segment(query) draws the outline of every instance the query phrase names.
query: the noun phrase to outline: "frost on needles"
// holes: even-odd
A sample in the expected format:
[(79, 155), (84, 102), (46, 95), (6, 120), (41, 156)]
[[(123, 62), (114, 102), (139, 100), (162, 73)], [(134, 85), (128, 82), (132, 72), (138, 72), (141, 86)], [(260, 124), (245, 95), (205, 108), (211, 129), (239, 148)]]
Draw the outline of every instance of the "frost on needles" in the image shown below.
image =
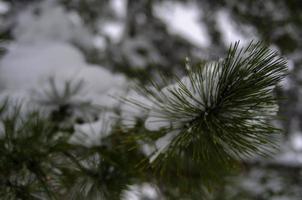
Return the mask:
[(155, 141), (156, 149), (150, 157), (148, 162), (163, 165), (166, 159), (189, 155), (189, 157), (204, 164), (214, 160), (221, 164), (236, 160), (244, 159), (256, 155), (269, 155), (276, 147), (274, 137), (280, 131), (271, 124), (271, 120), (275, 118), (278, 110), (278, 106), (273, 91), (276, 85), (286, 76), (287, 70), (286, 60), (260, 42), (256, 43), (252, 42), (247, 47), (239, 48), (237, 42), (229, 48), (227, 56), (223, 59), (216, 62), (211, 62), (201, 66), (187, 66), (187, 74), (181, 78), (176, 78), (175, 83), (162, 88), (152, 81), (152, 86), (138, 88), (140, 94), (146, 96), (149, 102), (133, 102), (141, 108), (150, 111), (144, 124), (147, 129), (153, 131), (160, 131), (164, 134)]

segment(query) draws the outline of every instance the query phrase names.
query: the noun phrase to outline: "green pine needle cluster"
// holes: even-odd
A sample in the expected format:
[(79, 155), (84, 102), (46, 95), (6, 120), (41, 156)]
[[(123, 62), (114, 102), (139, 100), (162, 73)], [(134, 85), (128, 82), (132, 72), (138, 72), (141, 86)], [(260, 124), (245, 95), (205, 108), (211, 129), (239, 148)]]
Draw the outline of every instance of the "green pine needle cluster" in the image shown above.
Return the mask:
[(272, 125), (271, 121), (276, 117), (278, 107), (274, 93), (274, 87), (286, 76), (287, 70), (286, 60), (260, 42), (256, 43), (251, 42), (247, 47), (239, 48), (237, 42), (229, 48), (226, 58), (216, 62), (211, 62), (202, 66), (192, 67), (187, 65), (187, 75), (177, 79), (175, 83), (161, 89), (154, 81), (151, 87), (140, 88), (139, 91), (152, 102), (153, 106), (143, 105), (139, 106), (150, 111), (145, 125), (160, 130), (164, 130), (164, 136), (157, 141), (166, 140), (164, 145), (154, 152), (149, 161), (157, 167), (163, 168), (170, 159), (184, 157), (200, 163), (203, 168), (207, 166), (212, 169), (213, 165), (224, 166), (238, 160), (249, 158), (258, 155), (270, 155), (275, 148), (276, 136), (280, 131)]
[(119, 200), (123, 193), (132, 182), (135, 176), (139, 177), (139, 174), (133, 166), (145, 157), (138, 151), (134, 151), (128, 152), (130, 146), (120, 145), (125, 138), (120, 136), (118, 130), (108, 138), (102, 141), (102, 145), (95, 147), (86, 147), (70, 143), (69, 138), (71, 137), (72, 129), (62, 128), (50, 117), (44, 116), (39, 112), (22, 113), (19, 105), (11, 105), (9, 99), (1, 103), (0, 112), (0, 200), (14, 200), (18, 199), (27, 200), (33, 200), (48, 199), (52, 200), (65, 199), (75, 200), (80, 199), (89, 199), (93, 200), (106, 199)]

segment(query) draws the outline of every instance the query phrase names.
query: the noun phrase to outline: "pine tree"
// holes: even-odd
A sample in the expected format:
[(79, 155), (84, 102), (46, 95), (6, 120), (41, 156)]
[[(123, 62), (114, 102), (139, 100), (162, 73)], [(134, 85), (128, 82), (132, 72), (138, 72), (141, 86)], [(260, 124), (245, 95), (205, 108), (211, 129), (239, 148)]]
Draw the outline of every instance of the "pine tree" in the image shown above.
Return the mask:
[[(240, 49), (238, 43), (231, 45), (225, 59), (196, 66), (186, 63), (187, 74), (182, 77), (177, 77), (173, 80), (164, 77), (159, 85), (155, 80), (145, 87), (137, 86), (136, 91), (144, 100), (125, 98), (126, 103), (139, 108), (148, 115), (144, 118), (137, 118), (134, 127), (126, 127), (117, 121), (108, 137), (102, 138), (99, 145), (85, 146), (70, 143), (69, 139), (74, 131), (72, 127), (61, 126), (53, 115), (43, 116), (39, 110), (25, 114), (21, 112), (21, 104), (11, 105), (9, 99), (2, 102), (0, 113), (1, 118), (0, 135), (0, 197), (4, 199), (121, 199), (130, 185), (136, 184), (151, 183), (158, 189), (162, 198), (173, 199), (185, 198), (190, 199), (207, 199), (214, 198), (213, 191), (218, 191), (220, 183), (226, 181), (226, 177), (241, 167), (245, 160), (257, 156), (270, 156), (277, 146), (275, 142), (280, 130), (272, 125), (278, 110), (274, 89), (287, 73), (287, 65), (285, 59), (261, 43), (252, 43)], [(154, 150), (149, 156), (142, 151), (142, 144), (153, 144)], [(60, 107), (58, 111), (61, 121), (70, 117), (65, 107)], [(65, 95), (74, 95), (69, 89)]]

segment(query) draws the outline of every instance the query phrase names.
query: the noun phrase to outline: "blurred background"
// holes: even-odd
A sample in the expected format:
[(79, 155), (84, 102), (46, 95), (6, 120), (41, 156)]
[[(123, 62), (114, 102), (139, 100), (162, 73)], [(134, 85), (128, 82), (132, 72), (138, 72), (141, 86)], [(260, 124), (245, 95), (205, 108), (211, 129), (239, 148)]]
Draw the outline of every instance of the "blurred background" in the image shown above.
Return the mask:
[[(189, 58), (193, 65), (223, 58), (230, 44), (239, 40), (242, 46), (252, 41), (262, 41), (278, 51), (288, 60), (289, 74), (275, 93), (282, 99), (279, 103), (281, 120), (276, 124), (284, 130), (280, 146), (280, 152), (272, 158), (248, 161), (241, 172), (231, 177), (212, 198), (217, 199), (298, 200), (302, 199), (302, 55), (302, 1), (298, 0), (181, 0), (42, 0), (0, 0), (0, 32), (1, 46), (0, 69), (0, 98), (10, 96), (12, 101), (27, 102), (23, 109), (39, 108), (50, 114), (60, 126), (71, 127), (75, 133), (74, 142), (78, 137), (86, 145), (93, 145), (95, 140), (83, 139), (83, 132), (103, 133), (102, 137), (109, 135), (114, 120), (104, 120), (116, 115), (131, 118), (128, 114), (123, 112), (119, 101), (109, 97), (126, 95), (131, 85), (135, 81), (145, 84), (148, 78), (158, 78), (159, 71), (168, 75), (184, 73), (185, 59)], [(153, 186), (144, 179), (131, 186), (125, 194), (125, 199), (173, 199), (194, 199), (167, 187)]]

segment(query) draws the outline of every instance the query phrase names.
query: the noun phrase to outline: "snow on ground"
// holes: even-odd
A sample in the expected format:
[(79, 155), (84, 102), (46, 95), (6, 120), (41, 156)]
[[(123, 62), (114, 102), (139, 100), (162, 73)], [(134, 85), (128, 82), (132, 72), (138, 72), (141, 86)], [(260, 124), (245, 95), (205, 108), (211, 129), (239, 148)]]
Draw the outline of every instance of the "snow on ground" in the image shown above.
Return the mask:
[(193, 3), (183, 3), (171, 1), (164, 1), (164, 2), (157, 4), (154, 8), (155, 15), (164, 22), (167, 26), (170, 33), (178, 35), (189, 41), (194, 45), (201, 47), (206, 47), (210, 45), (209, 37), (205, 27), (201, 21), (201, 16), (200, 9)]

